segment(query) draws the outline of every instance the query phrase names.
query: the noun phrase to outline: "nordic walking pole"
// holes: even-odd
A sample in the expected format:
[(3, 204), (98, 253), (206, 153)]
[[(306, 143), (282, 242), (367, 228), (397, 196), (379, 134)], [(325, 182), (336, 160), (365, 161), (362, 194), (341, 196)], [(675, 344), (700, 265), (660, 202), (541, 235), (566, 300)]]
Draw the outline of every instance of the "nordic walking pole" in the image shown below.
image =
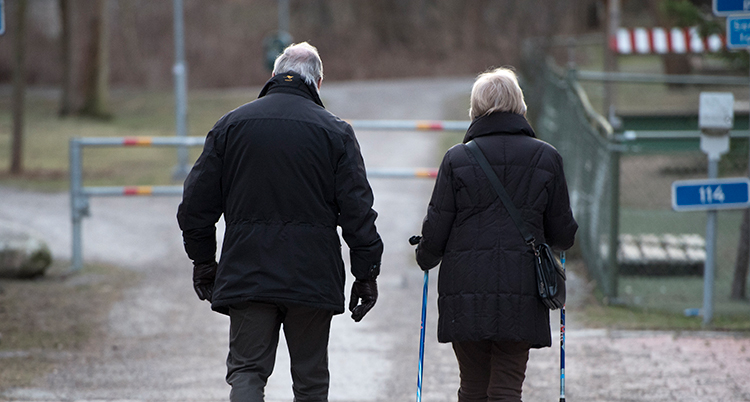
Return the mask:
[[(565, 305), (563, 305), (560, 311), (560, 397), (559, 402), (565, 402)], [(565, 254), (564, 250), (561, 254), (561, 262), (563, 273), (565, 270)]]
[(418, 372), (417, 387), (417, 402), (421, 402), (421, 397), (423, 374), (424, 347), (425, 335), (426, 310), (429, 276), (429, 271), (425, 271), (424, 274), (423, 299), (422, 305), (420, 339)]
[[(420, 340), (418, 369), (417, 388), (417, 396), (416, 398), (417, 402), (421, 402), (423, 371), (424, 349), (425, 333), (426, 311), (429, 277), (429, 271), (424, 271), (424, 277), (423, 294), (421, 318)], [(410, 245), (417, 245), (421, 239), (421, 236), (412, 236), (409, 240)]]

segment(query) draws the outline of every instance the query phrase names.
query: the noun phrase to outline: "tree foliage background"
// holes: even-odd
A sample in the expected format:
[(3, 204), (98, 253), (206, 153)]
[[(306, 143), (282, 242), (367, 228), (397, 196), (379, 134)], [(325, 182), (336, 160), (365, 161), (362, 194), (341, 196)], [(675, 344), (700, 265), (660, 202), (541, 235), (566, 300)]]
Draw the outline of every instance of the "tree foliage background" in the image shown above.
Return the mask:
[[(457, 0), (383, 0), (361, 1), (317, 0), (291, 0), (290, 31), (295, 41), (309, 41), (320, 49), (328, 78), (337, 80), (393, 77), (436, 76), (448, 74), (475, 74), (492, 66), (517, 64), (522, 40), (526, 37), (579, 32), (586, 29), (591, 7), (602, 1), (594, 0), (475, 0), (468, 2)], [(229, 87), (261, 84), (268, 77), (263, 58), (263, 38), (277, 29), (277, 0), (184, 0), (187, 61), (190, 87)], [(110, 33), (109, 78), (112, 87), (168, 88), (172, 85), (173, 41), (173, 1), (133, 0), (105, 0)], [(27, 81), (30, 85), (58, 85), (63, 79), (63, 42), (60, 1), (69, 2), (71, 35), (70, 51), (73, 91), (83, 91), (87, 51), (94, 39), (91, 26), (96, 17), (97, 0), (28, 0), (27, 49), (26, 57)], [(10, 82), (12, 73), (12, 39), (17, 21), (9, 20), (7, 34), (0, 37), (0, 84)], [(6, 1), (6, 13), (12, 16), (16, 1)]]

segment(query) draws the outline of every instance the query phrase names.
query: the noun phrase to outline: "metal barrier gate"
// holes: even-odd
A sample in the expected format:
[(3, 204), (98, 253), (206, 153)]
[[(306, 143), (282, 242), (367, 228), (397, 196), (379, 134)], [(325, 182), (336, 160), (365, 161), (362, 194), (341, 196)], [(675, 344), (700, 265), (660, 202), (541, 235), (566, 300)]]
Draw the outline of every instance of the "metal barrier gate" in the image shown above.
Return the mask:
[[(183, 185), (157, 186), (91, 186), (87, 187), (83, 185), (83, 167), (82, 152), (84, 147), (190, 147), (203, 146), (206, 137), (176, 137), (99, 137), (71, 138), (69, 147), (71, 212), (72, 226), (72, 271), (79, 271), (83, 266), (82, 219), (90, 215), (89, 198), (103, 196), (171, 196), (182, 195)], [(464, 131), (469, 128), (470, 121), (423, 121), (401, 120), (353, 120), (349, 122), (354, 129), (365, 130), (442, 131)], [(382, 169), (367, 169), (368, 178), (434, 178), (437, 174), (437, 168), (380, 168)]]

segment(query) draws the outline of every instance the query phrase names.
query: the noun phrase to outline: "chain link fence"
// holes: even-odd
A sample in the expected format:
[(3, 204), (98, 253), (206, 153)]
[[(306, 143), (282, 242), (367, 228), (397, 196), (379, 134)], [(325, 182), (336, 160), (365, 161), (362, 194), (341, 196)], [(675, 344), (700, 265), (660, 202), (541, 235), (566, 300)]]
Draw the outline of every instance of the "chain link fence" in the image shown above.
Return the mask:
[[(676, 180), (707, 179), (707, 156), (699, 150), (699, 138), (683, 139), (625, 142), (620, 162), (620, 180), (619, 217), (620, 229), (618, 299), (625, 304), (643, 308), (685, 313), (689, 315), (699, 314), (699, 308), (703, 305), (706, 219), (706, 211), (678, 212), (672, 211), (671, 184)], [(742, 219), (742, 210), (718, 210), (718, 215), (714, 293), (714, 315), (727, 317), (741, 315), (747, 318), (750, 308), (746, 301), (729, 300), (737, 257)], [(722, 159), (719, 177), (746, 176), (747, 150), (744, 139), (732, 139), (740, 145)], [(638, 117), (631, 117), (632, 122)]]
[[(639, 308), (698, 315), (703, 302), (703, 267), (705, 259), (706, 212), (674, 212), (671, 206), (671, 184), (676, 180), (706, 178), (707, 158), (700, 150), (698, 137), (676, 139), (660, 138), (633, 141), (621, 132), (614, 132), (608, 122), (591, 108), (587, 96), (572, 74), (558, 69), (554, 64), (527, 57), (521, 71), (531, 119), (539, 137), (553, 144), (563, 156), (573, 210), (580, 227), (576, 243), (589, 273), (605, 300)], [(716, 318), (741, 315), (746, 319), (750, 309), (747, 302), (730, 300), (742, 215), (741, 210), (724, 210), (718, 212), (714, 313)], [(733, 139), (733, 151), (721, 161), (720, 177), (746, 176), (747, 149), (745, 140)], [(638, 118), (623, 118), (625, 129)]]
[(572, 207), (579, 225), (577, 244), (590, 273), (598, 283), (601, 291), (608, 297), (615, 297), (617, 293), (617, 265), (610, 250), (616, 249), (618, 228), (617, 222), (618, 160), (618, 150), (613, 144), (613, 133), (610, 125), (592, 110), (582, 89), (568, 77), (548, 67), (540, 72), (542, 78), (535, 83), (541, 87), (531, 91), (541, 99), (532, 99), (529, 104), (535, 104), (537, 113), (535, 120), (538, 135), (555, 146), (563, 157)]

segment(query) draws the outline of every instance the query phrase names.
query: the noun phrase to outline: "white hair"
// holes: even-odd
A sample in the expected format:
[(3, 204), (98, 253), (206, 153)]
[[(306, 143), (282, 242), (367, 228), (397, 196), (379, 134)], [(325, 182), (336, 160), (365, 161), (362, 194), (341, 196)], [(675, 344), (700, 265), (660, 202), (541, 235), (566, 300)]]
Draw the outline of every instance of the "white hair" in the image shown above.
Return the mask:
[(323, 68), (321, 59), (315, 47), (306, 42), (296, 44), (292, 44), (285, 49), (282, 54), (277, 57), (274, 64), (273, 75), (291, 71), (297, 73), (304, 79), (307, 84), (312, 85), (316, 88), (319, 81), (323, 79)]
[(481, 74), (477, 78), (472, 88), (469, 113), (472, 120), (495, 112), (508, 112), (525, 115), (527, 108), (524, 100), (524, 96), (515, 73), (511, 68), (501, 67)]

